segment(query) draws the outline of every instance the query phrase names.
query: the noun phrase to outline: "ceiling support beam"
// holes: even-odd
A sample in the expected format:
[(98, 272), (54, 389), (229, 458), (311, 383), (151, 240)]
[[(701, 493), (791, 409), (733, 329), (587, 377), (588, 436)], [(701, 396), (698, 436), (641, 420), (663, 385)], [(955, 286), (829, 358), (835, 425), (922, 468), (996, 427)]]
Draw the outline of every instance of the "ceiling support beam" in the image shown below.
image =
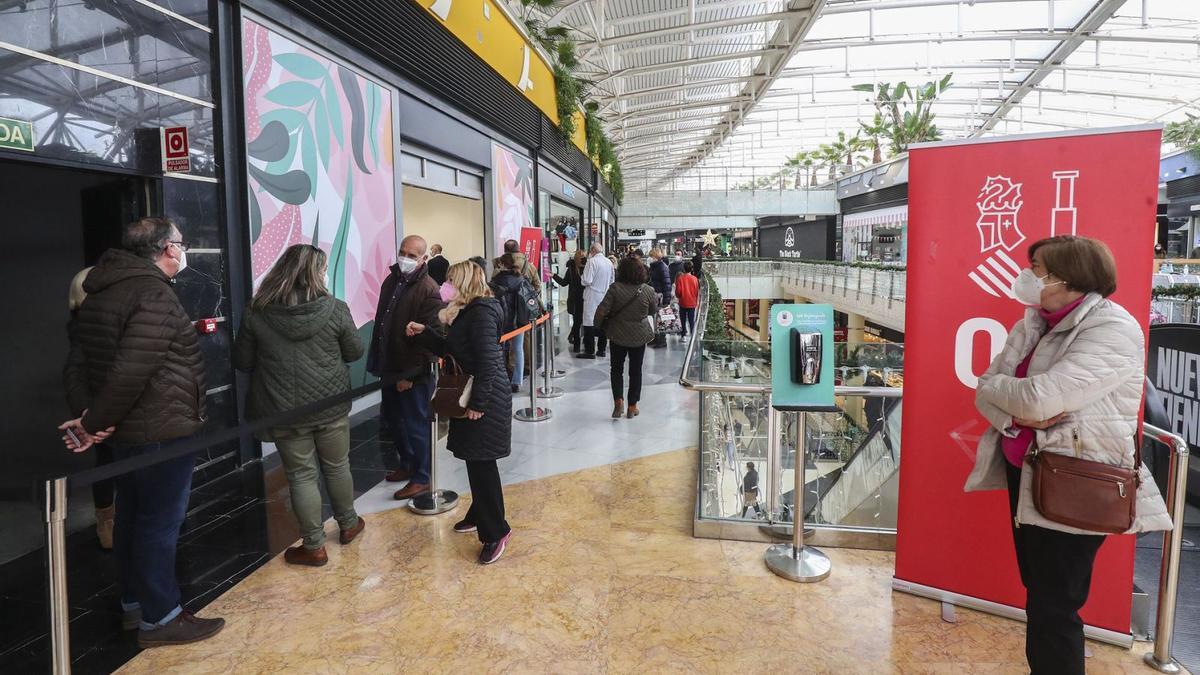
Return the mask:
[(672, 35), (684, 34), (690, 32), (718, 29), (780, 21), (801, 20), (812, 15), (806, 10), (789, 10), (789, 11), (752, 15), (727, 19), (700, 22), (636, 32), (612, 37), (604, 37), (596, 42), (585, 42), (578, 44), (580, 48), (596, 47), (600, 48)]
[(749, 95), (749, 104), (730, 110), (725, 122), (714, 128), (708, 141), (703, 144), (699, 153), (680, 162), (665, 181), (694, 167), (708, 157), (729, 136), (754, 108), (756, 102), (766, 94), (802, 43), (826, 5), (827, 0), (792, 0), (788, 4), (789, 9), (808, 9), (804, 18), (781, 22), (767, 43), (788, 45), (781, 51), (764, 54), (756, 70), (762, 77), (747, 84), (742, 91), (743, 95)]
[(1063, 65), (1070, 56), (1086, 41), (1089, 34), (1097, 30), (1120, 9), (1126, 0), (1099, 0), (1070, 33), (1068, 37), (1060, 42), (1033, 72), (1015, 89), (1006, 98), (979, 126), (970, 136), (976, 138), (992, 130), (1009, 112), (1018, 107), (1027, 94), (1038, 87), (1047, 78), (1054, 67)]

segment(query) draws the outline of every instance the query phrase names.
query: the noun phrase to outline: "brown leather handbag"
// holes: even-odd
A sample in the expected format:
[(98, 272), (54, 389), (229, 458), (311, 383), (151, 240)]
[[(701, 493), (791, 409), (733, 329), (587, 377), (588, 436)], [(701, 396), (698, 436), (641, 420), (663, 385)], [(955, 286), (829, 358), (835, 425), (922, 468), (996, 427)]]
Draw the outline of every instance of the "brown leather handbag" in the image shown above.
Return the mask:
[(436, 414), (444, 418), (453, 419), (466, 417), (467, 406), (470, 400), (473, 384), (473, 375), (466, 374), (456, 360), (448, 354), (443, 363), (437, 382), (431, 405)]
[(1124, 533), (1132, 528), (1136, 515), (1137, 490), (1140, 485), (1140, 443), (1136, 445), (1133, 469), (1082, 459), (1082, 445), (1077, 431), (1073, 431), (1075, 456), (1040, 451), (1036, 448), (1026, 456), (1032, 471), (1032, 493), (1035, 507), (1042, 516), (1051, 521), (1079, 529), (1116, 534)]

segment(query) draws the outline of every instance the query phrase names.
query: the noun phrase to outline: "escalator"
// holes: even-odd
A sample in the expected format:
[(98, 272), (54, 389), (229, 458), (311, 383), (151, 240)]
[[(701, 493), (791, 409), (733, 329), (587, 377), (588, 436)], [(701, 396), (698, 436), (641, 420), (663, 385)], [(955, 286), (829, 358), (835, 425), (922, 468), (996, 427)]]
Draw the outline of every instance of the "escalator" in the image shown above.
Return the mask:
[[(895, 527), (895, 522), (883, 522), (879, 520), (882, 514), (895, 513), (895, 509), (881, 507), (880, 501), (895, 501), (898, 485), (900, 424), (903, 404), (897, 400), (894, 406), (885, 407), (882, 421), (871, 428), (842, 467), (805, 483), (805, 520), (811, 523), (871, 527)], [(793, 490), (782, 495), (782, 503), (790, 512), (793, 502)], [(809, 458), (812, 453), (806, 453), (805, 470), (816, 470), (817, 466)]]

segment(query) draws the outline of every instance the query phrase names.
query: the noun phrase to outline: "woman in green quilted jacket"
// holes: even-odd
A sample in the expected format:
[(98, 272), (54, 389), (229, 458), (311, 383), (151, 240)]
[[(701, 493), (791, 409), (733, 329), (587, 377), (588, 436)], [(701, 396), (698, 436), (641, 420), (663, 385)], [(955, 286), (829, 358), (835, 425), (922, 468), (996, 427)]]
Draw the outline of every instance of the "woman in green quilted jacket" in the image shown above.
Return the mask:
[[(300, 243), (288, 248), (263, 280), (243, 318), (233, 349), (233, 365), (252, 375), (246, 416), (253, 421), (349, 391), (351, 383), (347, 364), (361, 358), (364, 348), (346, 303), (333, 297), (326, 288), (327, 256), (320, 248)], [(269, 428), (258, 434), (261, 440), (275, 442), (289, 481), (293, 511), (299, 523), (303, 543), (285, 551), (285, 560), (291, 564), (321, 566), (328, 562), (318, 476), (322, 474), (340, 530), (340, 544), (347, 545), (364, 529), (364, 522), (354, 509), (353, 483), (349, 465), (349, 413), (351, 405), (348, 401), (308, 415), (285, 426)]]

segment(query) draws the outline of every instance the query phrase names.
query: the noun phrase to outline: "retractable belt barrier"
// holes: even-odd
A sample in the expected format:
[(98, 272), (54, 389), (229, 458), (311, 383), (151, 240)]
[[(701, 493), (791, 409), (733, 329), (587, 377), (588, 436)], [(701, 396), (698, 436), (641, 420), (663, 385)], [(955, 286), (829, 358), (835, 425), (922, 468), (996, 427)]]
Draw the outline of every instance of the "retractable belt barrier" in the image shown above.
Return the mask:
[(349, 402), (356, 398), (380, 390), (382, 382), (374, 382), (331, 397), (324, 398), (271, 416), (245, 423), (208, 435), (197, 437), (167, 450), (140, 455), (101, 466), (88, 469), (66, 476), (73, 487), (85, 486), (190, 454), (194, 454), (208, 447), (236, 439), (246, 434), (286, 424), (337, 404)]

